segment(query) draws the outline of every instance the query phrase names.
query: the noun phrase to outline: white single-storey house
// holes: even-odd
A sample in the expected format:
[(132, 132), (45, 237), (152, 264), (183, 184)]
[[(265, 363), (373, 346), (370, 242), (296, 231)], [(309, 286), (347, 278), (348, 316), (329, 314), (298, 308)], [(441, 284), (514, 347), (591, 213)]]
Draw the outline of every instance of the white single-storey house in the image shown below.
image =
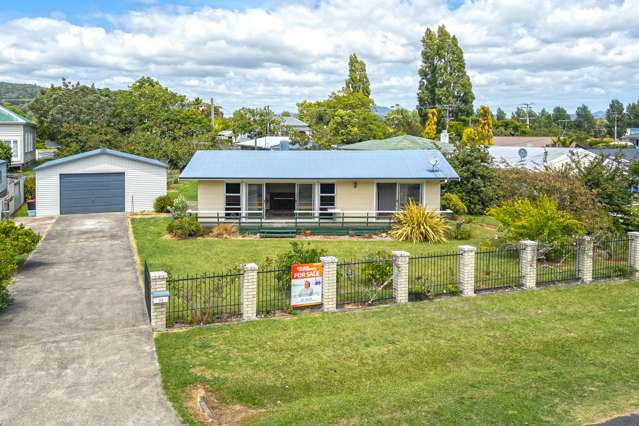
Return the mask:
[(235, 142), (236, 146), (243, 150), (285, 150), (291, 148), (296, 148), (290, 146), (290, 138), (286, 136), (267, 136), (253, 139), (243, 140)]
[(545, 168), (559, 168), (574, 161), (576, 161), (586, 164), (597, 158), (596, 154), (580, 148), (540, 147), (517, 147), (489, 146), (488, 151), (492, 158), (492, 163), (495, 168), (525, 168), (531, 170), (542, 170)]
[(290, 129), (294, 131), (301, 132), (305, 133), (310, 136), (312, 131), (308, 124), (302, 121), (295, 117), (291, 116), (285, 116), (281, 118), (281, 128), (280, 133), (283, 135), (287, 135), (289, 130)]
[(124, 212), (152, 211), (155, 198), (166, 194), (167, 184), (167, 165), (159, 161), (109, 149), (103, 148), (47, 162), (35, 168), (36, 176), (36, 216), (42, 216), (81, 213)]
[(11, 167), (22, 167), (32, 162), (36, 159), (36, 128), (35, 124), (26, 118), (19, 115), (0, 105), (0, 142), (10, 146), (12, 151)]
[(460, 179), (457, 174), (438, 150), (395, 150), (353, 151), (337, 150), (255, 151), (222, 150), (218, 151), (198, 151), (183, 171), (179, 179), (198, 181), (198, 199), (197, 214), (200, 222), (213, 222), (225, 218), (239, 218), (267, 220), (289, 220), (299, 218), (317, 219), (331, 214), (351, 218), (374, 219), (381, 215), (388, 215), (400, 209), (411, 199), (434, 211), (440, 211), (440, 186), (444, 181)]

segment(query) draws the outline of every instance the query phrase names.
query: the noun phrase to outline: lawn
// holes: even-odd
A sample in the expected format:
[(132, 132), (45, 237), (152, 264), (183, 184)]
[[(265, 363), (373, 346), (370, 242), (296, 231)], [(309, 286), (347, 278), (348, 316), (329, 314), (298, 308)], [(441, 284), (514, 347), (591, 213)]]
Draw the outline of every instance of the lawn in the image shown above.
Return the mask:
[(639, 352), (639, 282), (624, 282), (486, 295), (473, 298), (458, 298), (328, 314), (307, 314), (287, 318), (195, 328), (185, 332), (160, 334), (155, 339), (164, 388), (177, 411), (189, 425), (197, 423), (191, 412), (193, 388), (205, 388), (211, 393), (208, 399), (219, 414), (253, 412), (242, 421), (257, 424), (457, 424), (461, 425), (514, 424), (584, 424), (639, 408), (639, 371), (635, 365)]
[(174, 198), (179, 194), (183, 195), (187, 201), (197, 201), (197, 181), (185, 181), (187, 180), (178, 181), (177, 176), (172, 176), (174, 177), (169, 177), (170, 185), (169, 183), (168, 195)]
[[(242, 263), (253, 262), (261, 265), (269, 257), (273, 257), (288, 250), (292, 239), (238, 239), (226, 240), (210, 239), (172, 240), (164, 239), (169, 218), (154, 218), (131, 218), (132, 226), (138, 249), (140, 259), (148, 262), (152, 270), (162, 270), (176, 274), (196, 274), (225, 271)], [(440, 244), (419, 244), (382, 240), (337, 240), (311, 241), (312, 245), (326, 250), (327, 254), (342, 260), (365, 258), (369, 253), (381, 250), (404, 250), (414, 255), (457, 250), (458, 245), (466, 244), (479, 245), (482, 240), (494, 236), (494, 226), (487, 224), (472, 224), (473, 240), (451, 241)]]

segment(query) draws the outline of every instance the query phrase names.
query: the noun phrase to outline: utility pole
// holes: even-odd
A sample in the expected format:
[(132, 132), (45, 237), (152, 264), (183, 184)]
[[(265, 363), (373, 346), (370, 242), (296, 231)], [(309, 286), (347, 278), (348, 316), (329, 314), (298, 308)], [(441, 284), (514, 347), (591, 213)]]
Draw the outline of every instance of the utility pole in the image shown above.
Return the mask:
[(614, 112), (613, 111), (612, 115), (614, 119), (614, 141), (617, 141), (617, 125), (619, 114), (620, 113)]
[(532, 108), (535, 104), (533, 103), (522, 103), (518, 106), (520, 107), (524, 107), (526, 114), (526, 124), (528, 129), (530, 129), (530, 119), (529, 114)]
[(210, 100), (211, 108), (211, 126), (214, 131), (215, 129), (215, 107), (214, 100), (211, 96)]
[(448, 124), (450, 117), (450, 111), (455, 107), (452, 105), (444, 104), (446, 105), (436, 105), (436, 108), (446, 111), (446, 131), (448, 134)]

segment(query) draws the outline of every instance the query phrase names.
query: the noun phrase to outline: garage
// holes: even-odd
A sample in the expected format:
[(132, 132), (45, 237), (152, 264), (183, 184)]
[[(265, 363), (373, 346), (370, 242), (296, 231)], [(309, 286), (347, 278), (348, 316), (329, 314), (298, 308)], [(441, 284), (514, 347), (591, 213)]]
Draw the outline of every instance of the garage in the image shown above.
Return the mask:
[(166, 194), (167, 176), (168, 166), (160, 161), (104, 148), (47, 162), (35, 168), (36, 176), (36, 216), (43, 216), (70, 214), (118, 212), (133, 212), (152, 211), (155, 198)]

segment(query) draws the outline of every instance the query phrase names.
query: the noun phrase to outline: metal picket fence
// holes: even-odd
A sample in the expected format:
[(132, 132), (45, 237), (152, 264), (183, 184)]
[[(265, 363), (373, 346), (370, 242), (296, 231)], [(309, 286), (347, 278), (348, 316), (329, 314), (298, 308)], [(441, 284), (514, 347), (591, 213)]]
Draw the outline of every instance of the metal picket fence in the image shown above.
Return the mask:
[(520, 279), (520, 250), (516, 247), (505, 247), (500, 249), (476, 251), (475, 270), (475, 291), (477, 291), (518, 287)]
[(577, 280), (577, 243), (568, 243), (566, 244), (544, 245), (540, 244), (538, 250), (538, 255), (536, 281), (538, 286), (541, 286), (553, 283)]
[(409, 300), (422, 300), (444, 294), (456, 294), (458, 291), (458, 276), (460, 253), (442, 253), (422, 256), (414, 256), (409, 259), (409, 277), (408, 284)]
[(354, 304), (370, 304), (387, 302), (393, 300), (392, 280), (393, 272), (392, 258), (380, 258), (376, 259), (357, 260), (337, 263), (336, 278), (337, 305)]
[(628, 276), (634, 271), (630, 268), (628, 259), (629, 253), (629, 240), (626, 238), (611, 240), (595, 241), (593, 245), (593, 279), (612, 278), (619, 278)]

